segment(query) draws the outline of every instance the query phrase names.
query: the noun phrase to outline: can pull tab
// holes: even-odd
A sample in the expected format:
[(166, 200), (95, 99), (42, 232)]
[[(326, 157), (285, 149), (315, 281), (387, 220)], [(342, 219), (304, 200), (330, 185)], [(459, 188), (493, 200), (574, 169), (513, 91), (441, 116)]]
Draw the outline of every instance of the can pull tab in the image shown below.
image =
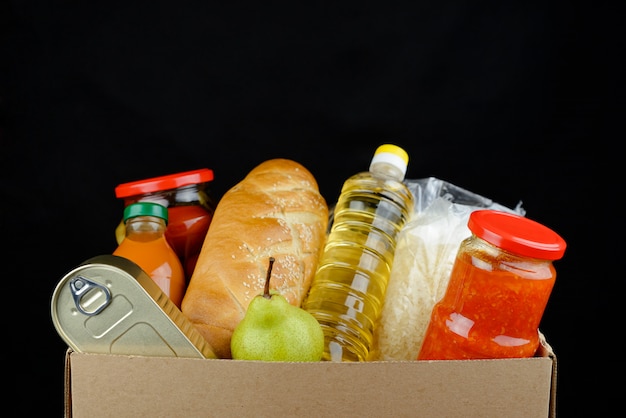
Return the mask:
[(111, 293), (108, 288), (85, 278), (86, 277), (78, 276), (70, 280), (69, 284), (76, 307), (81, 313), (91, 316), (96, 315), (111, 303)]

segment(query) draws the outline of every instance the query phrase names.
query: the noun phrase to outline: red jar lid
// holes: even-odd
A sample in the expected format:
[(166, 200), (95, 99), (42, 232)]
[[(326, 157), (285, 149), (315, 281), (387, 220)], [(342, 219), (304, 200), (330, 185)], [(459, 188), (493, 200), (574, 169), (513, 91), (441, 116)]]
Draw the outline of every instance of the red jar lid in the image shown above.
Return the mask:
[(478, 210), (471, 213), (468, 222), (468, 227), (473, 234), (502, 249), (519, 255), (533, 258), (549, 260), (558, 260), (563, 256), (566, 246), (565, 240), (552, 230), (537, 222), (516, 214), (492, 210)]
[(213, 180), (213, 170), (204, 168), (201, 169), (189, 171), (131, 182), (120, 184), (115, 189), (116, 198), (122, 198), (161, 191), (174, 189), (185, 186), (195, 184), (205, 183)]

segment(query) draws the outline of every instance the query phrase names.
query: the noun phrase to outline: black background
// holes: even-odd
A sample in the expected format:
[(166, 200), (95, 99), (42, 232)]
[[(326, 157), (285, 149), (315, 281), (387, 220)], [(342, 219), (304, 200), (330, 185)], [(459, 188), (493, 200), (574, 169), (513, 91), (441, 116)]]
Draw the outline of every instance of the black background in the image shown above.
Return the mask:
[(122, 203), (114, 197), (113, 187), (123, 182), (205, 167), (215, 170), (210, 192), (216, 200), (258, 163), (273, 157), (292, 158), (312, 170), (328, 203), (333, 203), (345, 178), (366, 168), (376, 146), (387, 141), (403, 146), (411, 154), (407, 178), (438, 177), (511, 207), (521, 200), (528, 216), (552, 228), (564, 237), (569, 245), (564, 258), (555, 263), (559, 276), (540, 326), (558, 357), (558, 416), (598, 413), (617, 400), (617, 384), (605, 383), (602, 376), (623, 370), (623, 320), (613, 303), (623, 278), (621, 234), (624, 230), (618, 169), (625, 159), (620, 144), (624, 138), (623, 58), (624, 54), (623, 15), (600, 2), (551, 1), (534, 4), (477, 4), (461, 1), (315, 5), (268, 2), (124, 2), (10, 1), (1, 6), (0, 108), (2, 224), (5, 273), (5, 365), (14, 366), (4, 377), (15, 393), (4, 405), (20, 415), (45, 409), (53, 416), (62, 415), (64, 344), (54, 330), (49, 312), (53, 288), (65, 273), (92, 256), (114, 251), (114, 229), (121, 216)]

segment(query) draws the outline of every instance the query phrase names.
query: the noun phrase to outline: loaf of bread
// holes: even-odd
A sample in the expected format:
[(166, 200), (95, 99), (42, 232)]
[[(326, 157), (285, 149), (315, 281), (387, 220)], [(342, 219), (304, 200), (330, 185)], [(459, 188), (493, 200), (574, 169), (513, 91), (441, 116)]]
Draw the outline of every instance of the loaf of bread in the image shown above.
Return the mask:
[(230, 343), (233, 330), (243, 318), (251, 299), (263, 292), (270, 256), (275, 258), (270, 280), (271, 288), (276, 290), (295, 306), (300, 306), (310, 287), (326, 238), (329, 211), (327, 203), (320, 193), (314, 176), (302, 165), (289, 159), (272, 159), (259, 164), (241, 181), (225, 193), (218, 203), (195, 268), (188, 285), (181, 307), (183, 313), (201, 333), (220, 358), (231, 358)]

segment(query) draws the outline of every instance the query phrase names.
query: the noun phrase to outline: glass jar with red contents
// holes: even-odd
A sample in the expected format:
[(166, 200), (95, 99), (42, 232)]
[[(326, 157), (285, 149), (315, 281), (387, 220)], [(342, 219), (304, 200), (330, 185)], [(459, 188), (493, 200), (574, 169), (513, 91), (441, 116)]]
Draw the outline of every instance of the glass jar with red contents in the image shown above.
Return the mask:
[(555, 232), (543, 225), (519, 215), (492, 210), (477, 210), (470, 214), (468, 225), (472, 235), (463, 241), (460, 245), (445, 294), (435, 305), (418, 356), (418, 360), (475, 359), (529, 357), (534, 355), (539, 345), (539, 325), (556, 279), (556, 271), (552, 262), (563, 257), (566, 246), (565, 241)]
[[(167, 208), (169, 221), (165, 234), (166, 239), (179, 258), (184, 268), (187, 282), (191, 276), (214, 213), (215, 205), (210, 196), (208, 185), (214, 178), (212, 170), (205, 168), (188, 171), (120, 184), (115, 189), (116, 197), (123, 199), (125, 207), (133, 203), (141, 201), (149, 201), (161, 204)], [(119, 245), (124, 236), (123, 224), (116, 229), (116, 238)]]

